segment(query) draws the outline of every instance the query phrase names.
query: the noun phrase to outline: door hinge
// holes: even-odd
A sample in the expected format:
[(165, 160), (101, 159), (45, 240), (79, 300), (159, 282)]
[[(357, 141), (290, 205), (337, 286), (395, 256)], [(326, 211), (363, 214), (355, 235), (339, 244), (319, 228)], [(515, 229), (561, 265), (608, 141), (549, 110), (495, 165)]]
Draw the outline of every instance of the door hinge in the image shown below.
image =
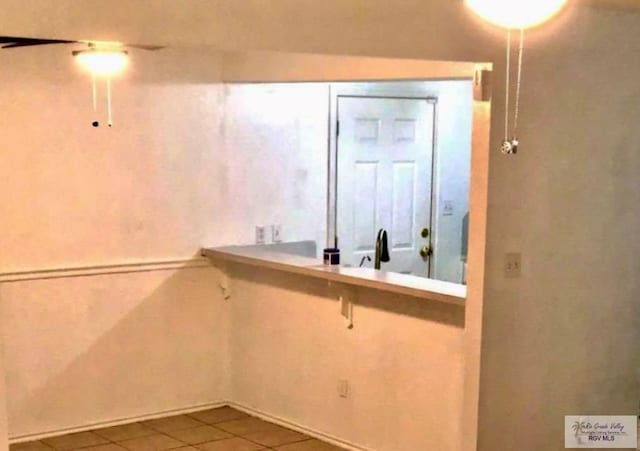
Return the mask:
[(336, 136), (339, 136), (340, 132), (340, 122), (338, 119), (336, 122)]

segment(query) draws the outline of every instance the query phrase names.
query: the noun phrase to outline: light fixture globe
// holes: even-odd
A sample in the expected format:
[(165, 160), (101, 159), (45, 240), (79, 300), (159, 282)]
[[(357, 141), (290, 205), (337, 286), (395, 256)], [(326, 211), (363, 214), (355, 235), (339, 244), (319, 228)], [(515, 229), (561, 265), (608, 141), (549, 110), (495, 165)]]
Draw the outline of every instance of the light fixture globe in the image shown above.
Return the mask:
[(537, 26), (548, 20), (561, 11), (569, 0), (465, 0), (466, 5), (475, 13), (483, 19), (495, 25), (506, 28), (513, 29), (525, 29)]
[(84, 68), (95, 75), (102, 76), (112, 76), (121, 72), (127, 64), (128, 60), (127, 52), (123, 50), (106, 50), (91, 48), (86, 50), (74, 51), (73, 55), (78, 63)]

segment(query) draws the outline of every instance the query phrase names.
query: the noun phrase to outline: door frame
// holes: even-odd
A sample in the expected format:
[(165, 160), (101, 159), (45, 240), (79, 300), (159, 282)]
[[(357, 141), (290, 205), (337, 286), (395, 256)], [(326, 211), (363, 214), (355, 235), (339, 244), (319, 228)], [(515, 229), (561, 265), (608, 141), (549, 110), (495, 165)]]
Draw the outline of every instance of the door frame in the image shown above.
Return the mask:
[[(338, 140), (339, 98), (358, 98), (423, 100), (433, 105), (434, 109), (433, 122), (433, 134), (431, 168), (431, 191), (429, 225), (430, 234), (429, 243), (433, 250), (434, 242), (434, 211), (437, 206), (437, 174), (435, 170), (437, 166), (438, 156), (438, 96), (427, 92), (418, 92), (414, 90), (398, 88), (398, 83), (406, 83), (430, 81), (431, 80), (407, 80), (395, 82), (374, 82), (333, 83), (329, 84), (328, 164), (327, 203), (327, 247), (331, 249), (335, 245), (337, 226)], [(431, 277), (436, 257), (432, 254), (429, 258), (427, 264), (427, 278)], [(390, 83), (395, 86), (389, 87)]]

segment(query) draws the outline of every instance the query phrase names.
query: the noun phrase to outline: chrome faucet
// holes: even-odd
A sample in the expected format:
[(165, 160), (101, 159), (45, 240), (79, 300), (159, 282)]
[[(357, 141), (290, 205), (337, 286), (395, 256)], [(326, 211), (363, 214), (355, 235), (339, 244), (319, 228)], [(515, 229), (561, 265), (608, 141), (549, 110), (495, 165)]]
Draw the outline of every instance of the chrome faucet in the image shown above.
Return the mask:
[(375, 257), (374, 268), (380, 271), (382, 262), (389, 262), (390, 258), (388, 248), (388, 242), (387, 233), (384, 229), (380, 229), (377, 235), (375, 249)]

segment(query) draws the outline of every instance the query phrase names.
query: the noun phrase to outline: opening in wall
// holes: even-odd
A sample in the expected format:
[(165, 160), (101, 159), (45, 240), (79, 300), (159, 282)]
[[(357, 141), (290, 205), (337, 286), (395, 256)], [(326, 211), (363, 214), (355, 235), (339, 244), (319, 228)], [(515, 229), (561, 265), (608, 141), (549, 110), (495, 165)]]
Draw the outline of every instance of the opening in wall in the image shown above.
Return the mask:
[[(469, 226), (473, 213), (470, 200), (472, 191), (471, 164), (474, 142), (484, 146), (488, 139), (489, 108), (477, 108), (486, 102), (484, 78), (490, 66), (465, 63), (413, 61), (398, 66), (397, 61), (319, 56), (309, 65), (311, 56), (291, 56), (290, 65), (281, 65), (284, 55), (272, 56), (279, 69), (265, 63), (263, 55), (256, 58), (265, 74), (263, 80), (245, 79), (260, 72), (249, 56), (239, 66), (226, 66), (225, 130), (226, 148), (233, 151), (235, 168), (246, 182), (238, 188), (234, 200), (251, 199), (244, 208), (238, 204), (237, 228), (246, 230), (246, 240), (229, 244), (251, 246), (258, 244), (263, 249), (318, 258), (323, 256), (323, 249), (339, 248), (341, 267), (371, 269), (458, 284), (467, 284), (469, 252), (473, 231)], [(368, 61), (372, 71), (365, 76)]]

